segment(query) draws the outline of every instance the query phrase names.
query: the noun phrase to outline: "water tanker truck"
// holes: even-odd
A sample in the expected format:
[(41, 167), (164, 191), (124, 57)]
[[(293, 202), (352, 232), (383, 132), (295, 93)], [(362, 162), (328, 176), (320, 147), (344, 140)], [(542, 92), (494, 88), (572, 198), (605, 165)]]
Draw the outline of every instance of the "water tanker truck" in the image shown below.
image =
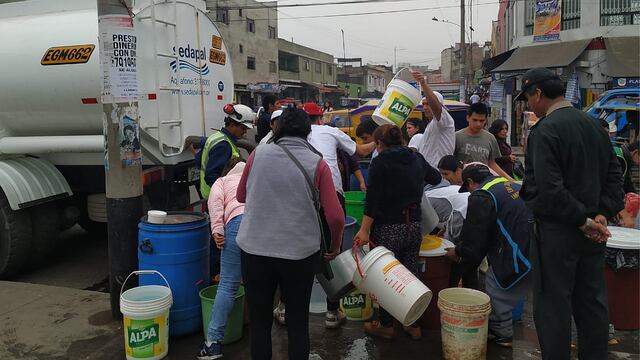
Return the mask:
[[(100, 51), (96, 0), (33, 0), (0, 4), (0, 188), (0, 278), (7, 277), (43, 260), (55, 247), (60, 232), (78, 223), (89, 232), (106, 229), (105, 171), (105, 141), (102, 116)], [(223, 125), (222, 105), (232, 102), (233, 76), (226, 46), (213, 22), (208, 18), (204, 0), (159, 1), (134, 1), (131, 11), (134, 32), (120, 51), (136, 69), (139, 127), (132, 140), (142, 151), (144, 195), (145, 208), (168, 209), (186, 209), (195, 201), (194, 191), (198, 178), (193, 155), (185, 146), (187, 136), (207, 136)]]

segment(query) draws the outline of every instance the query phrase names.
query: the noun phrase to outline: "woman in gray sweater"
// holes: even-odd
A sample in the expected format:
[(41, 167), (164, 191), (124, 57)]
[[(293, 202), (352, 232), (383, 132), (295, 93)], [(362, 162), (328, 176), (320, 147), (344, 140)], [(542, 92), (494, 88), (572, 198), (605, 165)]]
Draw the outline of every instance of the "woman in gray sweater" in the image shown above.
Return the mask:
[[(249, 309), (252, 359), (271, 359), (271, 337), (272, 313), (275, 290), (279, 285), (283, 296), (287, 299), (286, 324), (287, 322), (289, 359), (309, 359), (309, 345), (308, 311), (315, 270), (321, 256), (329, 261), (339, 254), (344, 224), (344, 216), (334, 188), (330, 169), (321, 156), (306, 140), (311, 130), (311, 123), (306, 113), (298, 109), (285, 109), (280, 118), (280, 123), (274, 135), (274, 142), (261, 145), (249, 157), (239, 184), (237, 194), (238, 201), (246, 204), (244, 216), (237, 238), (237, 243), (241, 249), (242, 275), (244, 280)], [(331, 237), (330, 253), (320, 254), (321, 230), (313, 197), (318, 198), (325, 214)], [(303, 168), (299, 168), (289, 156), (287, 149)], [(313, 183), (313, 190), (309, 184), (307, 176)]]

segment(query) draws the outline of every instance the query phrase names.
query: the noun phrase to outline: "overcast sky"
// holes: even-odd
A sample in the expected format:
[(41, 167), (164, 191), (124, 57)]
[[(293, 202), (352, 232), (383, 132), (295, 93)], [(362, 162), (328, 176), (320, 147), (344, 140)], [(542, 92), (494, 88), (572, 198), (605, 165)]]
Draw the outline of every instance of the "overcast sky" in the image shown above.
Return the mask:
[[(440, 63), (440, 54), (442, 50), (459, 42), (460, 28), (455, 25), (432, 21), (432, 18), (445, 19), (460, 24), (460, 0), (395, 0), (384, 2), (375, 2), (357, 4), (279, 8), (279, 37), (329, 53), (337, 57), (343, 57), (341, 29), (345, 31), (346, 57), (362, 57), (365, 62), (394, 65), (394, 47), (398, 47), (397, 56), (397, 63), (408, 62), (418, 65), (427, 65), (436, 69)], [(497, 0), (473, 0), (471, 10), (474, 31), (472, 33), (473, 40), (481, 44), (491, 39), (491, 22), (496, 19), (499, 5)], [(345, 14), (369, 12), (395, 11), (404, 9), (425, 9), (406, 12), (339, 17), (328, 17), (308, 19), (287, 19), (289, 18), (335, 14)], [(278, 0), (279, 5), (335, 2), (341, 0)], [(467, 23), (469, 20), (469, 0), (467, 0)]]

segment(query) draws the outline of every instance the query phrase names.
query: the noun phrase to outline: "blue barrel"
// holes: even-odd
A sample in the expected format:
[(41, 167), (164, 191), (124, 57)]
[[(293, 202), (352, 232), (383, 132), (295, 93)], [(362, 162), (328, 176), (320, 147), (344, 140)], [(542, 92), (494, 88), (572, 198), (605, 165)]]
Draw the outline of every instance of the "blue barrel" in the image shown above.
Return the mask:
[[(210, 285), (209, 253), (210, 243), (210, 233), (208, 220), (204, 214), (188, 212), (169, 212), (163, 224), (155, 224), (147, 222), (147, 216), (143, 217), (139, 225), (138, 250), (139, 270), (157, 270), (165, 276), (172, 290), (173, 300), (169, 318), (170, 322), (169, 331), (171, 336), (187, 335), (201, 331), (202, 327), (201, 301), (199, 295), (200, 288)], [(157, 277), (142, 277), (138, 280), (140, 285), (161, 285)]]

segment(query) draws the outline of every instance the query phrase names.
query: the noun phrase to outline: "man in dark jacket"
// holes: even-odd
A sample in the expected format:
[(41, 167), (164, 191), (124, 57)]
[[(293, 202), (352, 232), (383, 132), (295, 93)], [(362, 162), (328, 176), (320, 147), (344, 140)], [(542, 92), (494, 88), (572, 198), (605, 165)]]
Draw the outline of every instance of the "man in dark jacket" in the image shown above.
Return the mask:
[(532, 260), (534, 268), (534, 317), (542, 352), (543, 359), (570, 359), (571, 317), (573, 313), (578, 333), (578, 357), (582, 360), (607, 359), (608, 325), (608, 307), (603, 268), (605, 243), (610, 235), (606, 223), (623, 208), (622, 172), (607, 135), (588, 115), (574, 108), (564, 97), (565, 90), (562, 81), (549, 69), (537, 68), (526, 72), (523, 77), (523, 89), (515, 100), (526, 100), (529, 108), (541, 119), (531, 129), (528, 139), (524, 183), (520, 193), (536, 220), (532, 242)]
[(489, 320), (489, 339), (500, 346), (511, 347), (513, 335), (512, 312), (516, 305), (525, 298), (530, 286), (529, 274), (531, 267), (529, 260), (529, 230), (533, 217), (518, 194), (520, 186), (502, 177), (494, 177), (485, 164), (468, 165), (462, 172), (463, 184), (459, 192), (470, 191), (467, 212), (457, 246), (447, 249), (447, 255), (452, 261), (475, 269), (486, 255), (490, 266), (486, 276), (486, 293), (490, 296), (492, 309)]

